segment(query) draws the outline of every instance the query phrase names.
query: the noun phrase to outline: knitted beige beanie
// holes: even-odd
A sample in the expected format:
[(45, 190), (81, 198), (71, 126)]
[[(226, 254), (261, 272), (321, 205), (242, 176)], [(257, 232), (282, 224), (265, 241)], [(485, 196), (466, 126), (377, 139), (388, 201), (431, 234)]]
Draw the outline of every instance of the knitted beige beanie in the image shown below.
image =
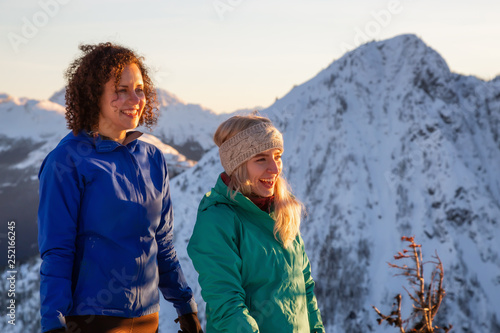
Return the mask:
[(237, 167), (254, 156), (269, 149), (278, 148), (283, 150), (283, 140), (282, 135), (271, 123), (262, 123), (250, 127), (238, 133), (220, 145), (219, 152), (221, 163), (225, 171), (229, 175), (231, 175)]

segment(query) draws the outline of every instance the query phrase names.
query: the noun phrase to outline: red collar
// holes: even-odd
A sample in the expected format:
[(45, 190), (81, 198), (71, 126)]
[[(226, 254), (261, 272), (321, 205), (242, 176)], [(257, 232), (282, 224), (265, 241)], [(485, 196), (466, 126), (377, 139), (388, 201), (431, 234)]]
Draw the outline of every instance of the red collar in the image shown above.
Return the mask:
[(228, 173), (223, 172), (222, 174), (221, 172), (221, 177), (222, 181), (227, 185), (225, 186), (229, 186), (229, 183), (231, 179), (227, 174)]
[[(269, 213), (271, 212), (271, 209), (274, 202), (274, 196), (268, 197), (262, 197), (256, 196), (250, 195), (252, 196), (247, 196), (253, 203), (263, 211)], [(225, 172), (221, 174), (221, 178), (224, 183), (228, 186), (231, 179)]]

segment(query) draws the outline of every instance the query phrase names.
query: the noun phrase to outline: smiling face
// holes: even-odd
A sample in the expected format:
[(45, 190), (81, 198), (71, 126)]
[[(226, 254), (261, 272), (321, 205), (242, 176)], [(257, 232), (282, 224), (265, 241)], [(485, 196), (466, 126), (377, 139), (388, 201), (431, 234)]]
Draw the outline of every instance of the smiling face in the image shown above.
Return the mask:
[(108, 137), (116, 141), (122, 142), (126, 135), (126, 130), (133, 129), (137, 127), (146, 102), (145, 94), (143, 89), (144, 85), (140, 69), (136, 64), (131, 64), (124, 67), (119, 83), (115, 89), (115, 78), (113, 77), (105, 84), (104, 91), (100, 101), (100, 110), (98, 130), (100, 134)]
[(282, 170), (281, 149), (274, 148), (263, 152), (254, 156), (249, 160), (247, 161), (246, 166), (249, 179), (251, 185), (252, 193), (261, 197), (269, 197), (274, 195), (274, 190), (277, 178)]

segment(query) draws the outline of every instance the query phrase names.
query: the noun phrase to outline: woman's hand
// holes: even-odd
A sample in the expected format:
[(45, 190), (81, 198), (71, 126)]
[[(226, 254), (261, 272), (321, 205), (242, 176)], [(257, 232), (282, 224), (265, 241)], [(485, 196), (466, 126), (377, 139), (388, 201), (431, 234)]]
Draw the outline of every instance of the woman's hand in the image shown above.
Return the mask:
[(191, 313), (185, 314), (174, 320), (180, 324), (180, 329), (179, 333), (203, 333), (203, 331), (196, 312), (195, 313)]

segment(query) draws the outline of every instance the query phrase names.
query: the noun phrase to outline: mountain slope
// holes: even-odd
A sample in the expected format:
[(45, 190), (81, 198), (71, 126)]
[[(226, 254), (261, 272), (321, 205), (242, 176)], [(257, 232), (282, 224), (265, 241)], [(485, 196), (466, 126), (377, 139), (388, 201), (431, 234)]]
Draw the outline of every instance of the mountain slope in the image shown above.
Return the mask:
[[(191, 160), (199, 160), (206, 151), (214, 146), (212, 140), (212, 136), (219, 123), (228, 117), (230, 114), (217, 114), (209, 109), (197, 104), (186, 103), (175, 95), (163, 89), (157, 89), (157, 94), (160, 116), (157, 124), (151, 132), (146, 128), (140, 127), (139, 130), (148, 133), (153, 134), (161, 140), (174, 148)], [(49, 100), (64, 106), (65, 104), (65, 87), (52, 95)]]
[[(394, 296), (402, 292), (405, 315), (409, 315), (409, 304), (401, 286), (407, 285), (404, 277), (394, 277), (387, 264), (404, 245), (400, 240), (400, 236), (414, 236), (423, 247), (424, 260), (429, 260), (436, 250), (444, 265), (446, 296), (436, 324), (454, 324), (453, 332), (500, 333), (500, 257), (499, 231), (500, 215), (500, 178), (497, 171), (500, 160), (500, 78), (488, 82), (451, 73), (444, 60), (414, 35), (403, 35), (389, 40), (365, 44), (336, 61), (309, 81), (295, 88), (262, 113), (269, 116), (285, 135), (284, 172), (298, 197), (306, 204), (308, 212), (302, 224), (302, 232), (316, 281), (316, 292), (327, 332), (396, 332), (394, 328), (378, 326), (371, 304), (388, 313)], [(175, 219), (175, 238), (176, 248), (188, 280), (201, 300), (197, 277), (185, 249), (196, 218), (196, 208), (204, 193), (210, 190), (221, 170), (217, 149), (210, 149), (195, 166), (171, 180)], [(159, 332), (176, 332), (172, 306), (162, 301)], [(22, 269), (30, 273), (39, 265), (38, 261)], [(36, 287), (27, 287), (26, 294), (38, 294)], [(200, 302), (200, 316), (204, 314), (204, 304)], [(30, 321), (38, 317), (34, 309)]]
[[(4, 94), (0, 94), (0, 114), (2, 118), (0, 125), (0, 220), (4, 222), (0, 230), (0, 235), (7, 235), (7, 221), (16, 221), (16, 258), (20, 260), (34, 255), (37, 251), (37, 238), (36, 215), (38, 204), (38, 182), (37, 177), (38, 169), (44, 157), (57, 143), (54, 138), (65, 129), (64, 108), (58, 104), (47, 101), (40, 101), (23, 98), (17, 98)], [(0, 237), (0, 250), (7, 254), (7, 238)], [(0, 259), (0, 267), (4, 267), (7, 262), (7, 255)]]
[(214, 146), (212, 139), (212, 135), (220, 122), (229, 117), (229, 114), (218, 114), (197, 104), (185, 103), (173, 94), (161, 89), (157, 89), (157, 94), (160, 105), (160, 117), (157, 125), (154, 129), (154, 134), (166, 143), (177, 149), (187, 157), (194, 160), (199, 160), (204, 153)]
[[(377, 325), (371, 304), (389, 310), (394, 295), (403, 292), (404, 279), (394, 277), (386, 263), (405, 245), (399, 240), (402, 235), (413, 236), (423, 245), (425, 259), (430, 259), (436, 249), (444, 264), (447, 295), (441, 310), (444, 325), (452, 322), (455, 332), (499, 332), (500, 309), (495, 305), (500, 296), (499, 222), (500, 218), (500, 178), (497, 171), (500, 160), (499, 122), (500, 118), (500, 80), (485, 81), (452, 73), (439, 55), (414, 35), (404, 35), (385, 41), (366, 44), (333, 63), (311, 80), (297, 87), (262, 113), (268, 115), (283, 132), (285, 140), (284, 171), (299, 198), (305, 202), (309, 212), (301, 227), (317, 284), (316, 291), (328, 332), (388, 332), (394, 330)], [(196, 216), (195, 208), (202, 195), (211, 188), (221, 168), (216, 151), (212, 150), (194, 168), (176, 178), (171, 184), (176, 212), (177, 247), (192, 283), (197, 279), (184, 250)]]

